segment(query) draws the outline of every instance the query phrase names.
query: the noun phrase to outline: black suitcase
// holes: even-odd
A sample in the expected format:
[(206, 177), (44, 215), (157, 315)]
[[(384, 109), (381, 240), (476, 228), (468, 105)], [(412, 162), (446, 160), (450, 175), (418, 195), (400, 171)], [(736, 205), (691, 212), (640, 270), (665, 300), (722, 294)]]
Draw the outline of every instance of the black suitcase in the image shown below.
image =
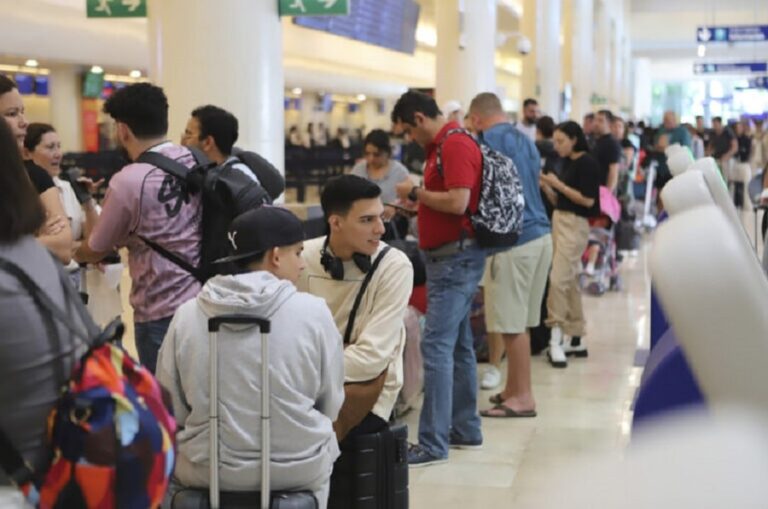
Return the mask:
[(334, 465), (331, 483), (328, 509), (407, 509), (409, 504), (409, 487), (407, 451), (408, 451), (408, 430), (406, 425), (402, 424), (389, 427), (377, 433), (358, 435), (349, 437), (340, 443), (341, 455)]
[[(296, 492), (273, 492), (269, 491), (270, 481), (270, 468), (262, 468), (261, 486), (268, 488), (259, 492), (219, 492), (218, 459), (218, 408), (219, 404), (218, 383), (218, 331), (222, 324), (253, 324), (259, 326), (261, 333), (261, 347), (262, 359), (269, 359), (268, 336), (270, 329), (270, 321), (246, 315), (222, 315), (210, 319), (208, 325), (210, 336), (210, 391), (211, 395), (209, 413), (211, 442), (210, 447), (210, 489), (184, 488), (175, 494), (171, 504), (173, 509), (250, 509), (263, 507), (268, 505), (270, 509), (318, 509), (318, 504), (313, 493), (308, 491)], [(261, 402), (262, 434), (261, 438), (262, 450), (262, 465), (269, 466), (271, 454), (270, 447), (270, 390), (269, 369), (262, 369), (262, 393)], [(262, 362), (263, 367), (269, 362)]]

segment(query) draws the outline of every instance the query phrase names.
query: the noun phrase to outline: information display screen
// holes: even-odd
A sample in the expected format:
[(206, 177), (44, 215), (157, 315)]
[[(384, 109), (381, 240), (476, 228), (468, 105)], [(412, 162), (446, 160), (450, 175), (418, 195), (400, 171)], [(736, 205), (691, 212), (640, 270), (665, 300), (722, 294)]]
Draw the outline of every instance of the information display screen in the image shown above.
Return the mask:
[(324, 31), (337, 35), (380, 46), (397, 51), (411, 54), (415, 51), (416, 43), (416, 31), (420, 10), (420, 6), (413, 0), (350, 0), (350, 14), (346, 16), (304, 16), (294, 17), (294, 24), (301, 26)]

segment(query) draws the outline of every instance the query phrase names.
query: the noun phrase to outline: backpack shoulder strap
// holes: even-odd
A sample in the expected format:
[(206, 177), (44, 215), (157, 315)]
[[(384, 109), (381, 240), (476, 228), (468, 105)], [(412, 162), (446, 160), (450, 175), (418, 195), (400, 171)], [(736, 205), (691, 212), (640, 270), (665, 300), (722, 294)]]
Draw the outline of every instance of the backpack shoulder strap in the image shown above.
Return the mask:
[(437, 151), (437, 169), (438, 173), (442, 178), (444, 175), (442, 160), (442, 148), (444, 143), (451, 135), (459, 133), (467, 136), (476, 143), (478, 142), (470, 132), (463, 128), (456, 128), (448, 131), (438, 144)]
[(374, 273), (387, 253), (391, 248), (390, 246), (386, 246), (379, 254), (374, 261), (366, 275), (357, 294), (349, 316), (347, 325), (344, 336), (344, 344), (349, 344), (351, 339), (352, 330), (354, 325), (355, 319), (364, 294), (372, 278)]
[(137, 158), (137, 162), (149, 164), (158, 168), (182, 180), (186, 180), (190, 172), (190, 168), (181, 163), (158, 152), (146, 151)]
[[(158, 168), (173, 176), (179, 178), (186, 183), (192, 169), (177, 161), (157, 152), (146, 151), (137, 158), (137, 162), (149, 164)], [(202, 272), (178, 255), (166, 249), (157, 243), (144, 236), (137, 236), (152, 249), (160, 255), (194, 276), (199, 282), (204, 282), (205, 278)], [(190, 151), (195, 159), (196, 163), (200, 165), (211, 165), (203, 153), (193, 147)]]

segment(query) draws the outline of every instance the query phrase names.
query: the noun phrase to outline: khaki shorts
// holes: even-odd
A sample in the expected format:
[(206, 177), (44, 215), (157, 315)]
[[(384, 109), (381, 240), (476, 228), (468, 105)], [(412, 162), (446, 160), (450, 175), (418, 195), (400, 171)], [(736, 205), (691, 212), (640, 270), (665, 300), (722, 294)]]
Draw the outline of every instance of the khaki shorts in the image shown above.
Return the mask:
[(489, 332), (512, 334), (524, 333), (527, 328), (535, 327), (540, 324), (542, 302), (552, 260), (553, 251), (551, 234), (548, 234), (535, 240), (487, 258), (485, 273), (483, 277), (486, 327)]

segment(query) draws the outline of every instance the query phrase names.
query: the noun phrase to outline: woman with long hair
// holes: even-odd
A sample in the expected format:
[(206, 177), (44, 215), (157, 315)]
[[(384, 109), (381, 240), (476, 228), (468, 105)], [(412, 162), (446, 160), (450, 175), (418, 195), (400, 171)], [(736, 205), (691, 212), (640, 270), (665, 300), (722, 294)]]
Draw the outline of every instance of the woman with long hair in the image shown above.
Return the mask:
[(540, 184), (547, 198), (555, 207), (552, 220), (552, 234), (554, 251), (547, 302), (548, 316), (546, 323), (552, 330), (548, 355), (550, 362), (554, 367), (567, 367), (567, 354), (586, 356), (586, 348), (582, 341), (586, 329), (578, 280), (581, 269), (581, 258), (588, 244), (589, 230), (588, 218), (599, 215), (599, 200), (600, 171), (598, 162), (588, 153), (589, 147), (583, 131), (576, 122), (568, 121), (557, 126), (553, 139), (555, 149), (563, 160), (562, 174), (558, 177), (555, 173), (541, 174)]
[[(38, 240), (53, 253), (65, 265), (71, 262), (73, 250), (72, 233), (57, 190), (51, 178), (47, 173), (29, 160), (25, 165), (28, 175), (39, 195), (39, 199), (42, 203), (46, 218), (37, 234)], [(20, 158), (22, 153), (28, 125), (24, 113), (24, 106), (16, 84), (9, 78), (0, 74), (0, 114), (9, 128), (16, 143), (16, 149)]]

